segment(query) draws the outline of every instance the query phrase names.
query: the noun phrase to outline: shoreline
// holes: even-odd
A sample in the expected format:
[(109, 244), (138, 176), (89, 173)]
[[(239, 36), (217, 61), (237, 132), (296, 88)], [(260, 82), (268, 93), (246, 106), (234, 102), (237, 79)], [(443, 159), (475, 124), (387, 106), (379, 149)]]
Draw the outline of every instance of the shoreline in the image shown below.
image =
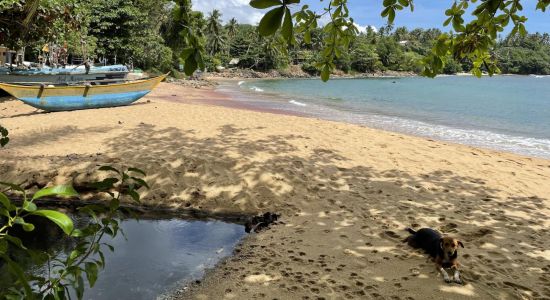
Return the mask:
[[(346, 124), (352, 124), (358, 126), (391, 133), (397, 133), (429, 140), (435, 140), (439, 142), (465, 146), (474, 148), (514, 154), (530, 158), (550, 159), (550, 153), (546, 156), (537, 155), (526, 150), (524, 151), (504, 149), (506, 145), (484, 145), (455, 140), (441, 136), (436, 136), (420, 132), (413, 132), (396, 128), (389, 128), (367, 124), (319, 116), (311, 112), (301, 112), (292, 107), (286, 108), (282, 106), (286, 102), (276, 102), (274, 98), (282, 98), (303, 101), (298, 97), (291, 97), (272, 92), (252, 92), (240, 89), (240, 82), (246, 82), (250, 83), (256, 81), (271, 80), (271, 78), (266, 79), (262, 78), (251, 79), (241, 78), (228, 79), (224, 78), (214, 78), (210, 81), (216, 84), (211, 86), (213, 91), (226, 96), (224, 101), (212, 102), (207, 100), (203, 103), (224, 107), (254, 111), (302, 117)], [(409, 122), (414, 122), (420, 125), (431, 126), (437, 126), (450, 130), (455, 130), (469, 132), (483, 132), (497, 136), (502, 135), (518, 139), (545, 139), (540, 137), (532, 137), (519, 135), (509, 132), (505, 132), (491, 131), (487, 129), (471, 128), (463, 128), (448, 124), (437, 124), (419, 120), (398, 116), (393, 116), (381, 114), (382, 117), (395, 118), (402, 121)], [(242, 101), (236, 100), (237, 98), (254, 99), (266, 99), (267, 103), (278, 104), (277, 108), (260, 107), (261, 104), (249, 103), (250, 101)], [(272, 80), (288, 80), (288, 78), (275, 78)], [(239, 81), (239, 86), (233, 86), (232, 83)], [(448, 75), (451, 76), (465, 76), (463, 75)], [(339, 78), (345, 80), (349, 78)]]
[[(265, 79), (309, 79), (320, 80), (320, 75), (312, 75), (296, 68), (298, 66), (292, 66), (288, 69), (264, 71), (256, 71), (249, 69), (228, 69), (218, 72), (208, 72), (203, 74), (203, 80), (210, 80), (214, 81), (221, 80), (242, 80)], [(373, 78), (420, 77), (424, 77), (420, 74), (409, 71), (395, 71), (390, 70), (386, 71), (377, 71), (373, 73), (344, 73), (342, 70), (331, 74), (331, 79), (366, 79)], [(539, 77), (550, 77), (550, 74), (545, 75), (535, 74), (520, 74), (505, 73), (501, 74), (495, 74), (491, 76), (506, 76)], [(440, 74), (435, 77), (458, 76), (476, 76), (468, 72), (458, 72), (460, 73), (448, 74)], [(481, 77), (490, 77), (487, 73), (483, 73)]]
[[(0, 102), (1, 123), (10, 130), (10, 144), (2, 151), (0, 170), (4, 181), (32, 180), (45, 185), (91, 179), (98, 165), (111, 164), (137, 167), (146, 170), (152, 189), (143, 195), (143, 202), (154, 208), (189, 208), (218, 213), (258, 214), (267, 211), (281, 212), (283, 223), (259, 234), (249, 235), (233, 255), (206, 274), (205, 278), (178, 297), (204, 299), (235, 298), (245, 299), (258, 298), (301, 299), (305, 297), (346, 298), (393, 298), (436, 299), (445, 297), (462, 298), (539, 298), (549, 294), (547, 272), (549, 239), (544, 237), (550, 229), (550, 186), (550, 160), (536, 158), (438, 141), (338, 122), (207, 105), (202, 100), (220, 102), (228, 99), (211, 89), (198, 89), (165, 83), (135, 105), (125, 107), (41, 114), (17, 101)], [(465, 285), (446, 285), (425, 256), (401, 243), (407, 226), (418, 227), (428, 226), (460, 238), (466, 246), (460, 254)]]

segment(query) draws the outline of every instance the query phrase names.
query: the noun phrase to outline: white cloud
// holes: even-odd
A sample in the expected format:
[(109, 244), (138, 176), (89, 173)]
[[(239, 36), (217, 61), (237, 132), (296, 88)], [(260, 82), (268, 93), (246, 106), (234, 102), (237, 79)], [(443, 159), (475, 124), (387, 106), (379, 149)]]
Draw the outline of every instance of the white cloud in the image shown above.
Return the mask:
[(363, 26), (359, 24), (355, 23), (354, 24), (354, 25), (360, 33), (365, 33), (366, 31), (367, 26)]
[(206, 15), (214, 9), (218, 9), (222, 14), (223, 21), (226, 22), (232, 18), (236, 18), (239, 23), (248, 24), (258, 24), (263, 15), (262, 11), (252, 8), (249, 4), (250, 0), (195, 0), (192, 1), (194, 10), (201, 11)]

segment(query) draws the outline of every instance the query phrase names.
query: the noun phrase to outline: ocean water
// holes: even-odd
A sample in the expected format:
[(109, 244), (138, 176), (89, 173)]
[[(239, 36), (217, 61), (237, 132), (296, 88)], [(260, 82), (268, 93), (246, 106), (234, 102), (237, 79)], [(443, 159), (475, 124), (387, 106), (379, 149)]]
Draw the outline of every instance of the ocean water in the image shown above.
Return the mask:
[(305, 79), (279, 80), (256, 80), (222, 85), (220, 89), (230, 93), (239, 93), (234, 99), (258, 108), (297, 114), (345, 122), (469, 145), (517, 153), (529, 156), (550, 158), (550, 76), (500, 76), (477, 78), (470, 76), (443, 76), (433, 79), (419, 77), (397, 78), (349, 79), (333, 79), (326, 83), (316, 80)]

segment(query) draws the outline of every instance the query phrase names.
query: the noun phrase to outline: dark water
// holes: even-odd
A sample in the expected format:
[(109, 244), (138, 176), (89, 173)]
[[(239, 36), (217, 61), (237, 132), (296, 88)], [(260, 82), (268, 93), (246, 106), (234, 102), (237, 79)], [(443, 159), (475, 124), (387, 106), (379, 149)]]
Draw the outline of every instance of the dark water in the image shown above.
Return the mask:
[(316, 80), (263, 80), (242, 82), (238, 86), (235, 82), (232, 87), (227, 85), (220, 88), (246, 95), (233, 98), (239, 101), (245, 101), (260, 107), (298, 113), (326, 119), (346, 122), (471, 145), (541, 157), (550, 158), (550, 76), (501, 76), (477, 78), (470, 76), (444, 76), (433, 79), (419, 77), (407, 78), (383, 78), (331, 80), (326, 83)]
[[(120, 227), (125, 235), (119, 234), (114, 238), (107, 236), (101, 240), (113, 246), (115, 250), (111, 252), (107, 247), (103, 247), (103, 252), (105, 256), (105, 268), (99, 274), (98, 279), (94, 287), (90, 289), (87, 282), (83, 299), (161, 299), (186, 282), (198, 279), (203, 276), (206, 269), (214, 267), (219, 260), (231, 254), (235, 247), (245, 234), (243, 225), (211, 220), (203, 221), (190, 221), (179, 219), (148, 220), (143, 219), (139, 220), (119, 220)], [(72, 248), (70, 240), (55, 238), (54, 242), (48, 241), (50, 253), (60, 258), (66, 257)], [(46, 266), (31, 267), (32, 272), (46, 274)], [(85, 224), (86, 220), (73, 216), (77, 224)]]
[(100, 274), (95, 286), (85, 293), (85, 299), (154, 299), (176, 287), (178, 282), (183, 282), (199, 278), (204, 274), (205, 269), (213, 267), (220, 259), (231, 254), (235, 246), (245, 234), (243, 226), (219, 221), (186, 221), (178, 219), (171, 220), (129, 220), (121, 223), (121, 227), (126, 235), (126, 240), (121, 234), (111, 241), (105, 240), (116, 248), (114, 252), (105, 251), (106, 267)]

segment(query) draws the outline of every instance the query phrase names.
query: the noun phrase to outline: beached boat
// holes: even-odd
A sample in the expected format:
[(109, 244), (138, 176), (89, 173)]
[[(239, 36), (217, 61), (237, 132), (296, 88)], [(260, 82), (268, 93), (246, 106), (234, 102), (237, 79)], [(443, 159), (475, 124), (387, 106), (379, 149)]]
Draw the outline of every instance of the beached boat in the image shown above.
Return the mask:
[(86, 81), (91, 81), (111, 79), (119, 79), (124, 80), (127, 76), (129, 72), (128, 68), (123, 65), (99, 66), (93, 66), (87, 71), (84, 65), (80, 66), (57, 68), (50, 68), (48, 67), (32, 69), (10, 69), (6, 67), (0, 67), (0, 82), (11, 83), (24, 83), (31, 82), (36, 83), (45, 82), (49, 82), (57, 84), (64, 83)]
[(165, 78), (167, 74), (157, 77), (121, 83), (98, 82), (101, 84), (94, 84), (97, 82), (89, 82), (79, 85), (48, 85), (44, 84), (38, 85), (0, 83), (0, 88), (27, 104), (36, 108), (48, 111), (65, 111), (94, 108), (110, 107), (128, 105), (138, 100), (147, 94)]

